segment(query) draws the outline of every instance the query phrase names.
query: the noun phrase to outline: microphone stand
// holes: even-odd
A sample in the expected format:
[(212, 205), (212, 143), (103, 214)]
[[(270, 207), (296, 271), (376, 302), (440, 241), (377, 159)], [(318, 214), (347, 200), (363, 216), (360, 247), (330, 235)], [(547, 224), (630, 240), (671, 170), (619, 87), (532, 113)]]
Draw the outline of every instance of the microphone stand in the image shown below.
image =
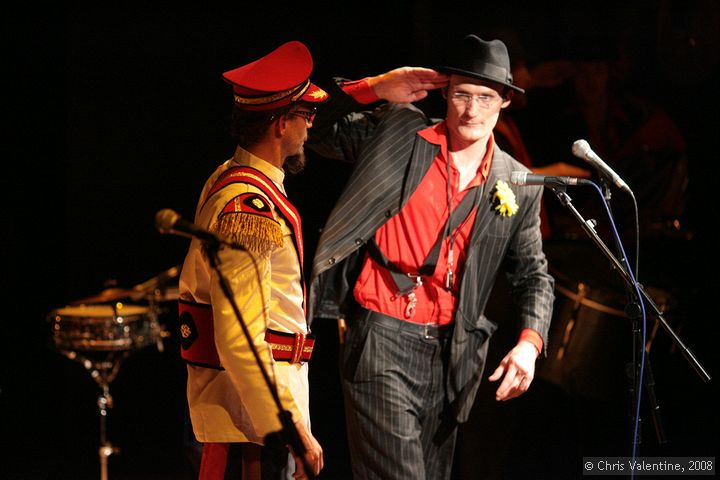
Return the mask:
[[(582, 228), (600, 249), (610, 262), (612, 266), (621, 276), (630, 292), (634, 292), (636, 287), (645, 304), (650, 306), (652, 313), (680, 350), (686, 359), (705, 383), (709, 382), (711, 377), (695, 356), (668, 324), (664, 318), (662, 312), (650, 296), (646, 293), (641, 284), (634, 282), (626, 269), (607, 247), (594, 229), (595, 222), (591, 220), (585, 220), (572, 203), (572, 199), (567, 195), (565, 186), (551, 187), (561, 204), (569, 209), (572, 214), (579, 222)], [(645, 348), (643, 344), (638, 348), (639, 329), (637, 320), (641, 313), (638, 303), (634, 302), (628, 305), (627, 312), (633, 323), (634, 344), (632, 369), (633, 389), (638, 388), (637, 381), (638, 370), (636, 356), (640, 348)], [(665, 441), (661, 425), (656, 422), (656, 433), (661, 444)], [(658, 412), (658, 405), (652, 404), (652, 410), (654, 417)], [(651, 372), (648, 385), (653, 386), (654, 382)], [(655, 402), (655, 395), (652, 391), (650, 395), (651, 402)], [(609, 188), (605, 185), (606, 189), (605, 196), (609, 199)]]
[[(638, 404), (638, 392), (642, 389), (639, 380), (642, 365), (641, 362), (642, 354), (640, 349), (644, 348), (640, 320), (642, 313), (639, 301), (631, 281), (625, 285), (628, 301), (624, 312), (631, 321), (632, 339), (631, 361), (626, 367), (626, 374), (628, 378), (628, 391), (630, 402), (629, 422), (631, 427), (633, 445), (639, 445), (641, 436), (642, 419), (639, 415)], [(645, 376), (645, 386), (648, 390), (648, 396), (657, 438), (660, 444), (665, 443), (662, 425), (657, 398), (654, 391), (654, 381), (650, 364), (650, 359), (646, 357), (645, 364), (649, 373), (649, 377)], [(617, 237), (612, 235), (617, 254), (620, 258), (621, 271), (627, 274), (631, 271), (627, 258)], [(612, 216), (612, 210), (610, 204), (612, 194), (609, 182), (606, 175), (601, 175), (600, 181), (602, 186), (603, 195), (609, 212)], [(637, 420), (638, 425), (637, 432), (633, 427)]]
[[(642, 313), (637, 295), (631, 285), (626, 285), (626, 290), (629, 301), (625, 309), (625, 313), (631, 321), (633, 337), (633, 343), (631, 363), (627, 365), (626, 373), (628, 377), (630, 404), (630, 425), (634, 425), (638, 413), (636, 400), (640, 385), (638, 378), (640, 376), (641, 362), (637, 356), (642, 354), (640, 349), (646, 348), (646, 356), (649, 352), (644, 344), (640, 324)], [(647, 398), (649, 403), (657, 440), (659, 445), (664, 445), (667, 441), (660, 412), (660, 408), (655, 391), (655, 382), (650, 357), (645, 357), (645, 374), (643, 378), (643, 382), (648, 394)], [(603, 189), (603, 195), (608, 206), (608, 210), (612, 213), (610, 205), (611, 191), (609, 180), (604, 174), (600, 178)], [(624, 257), (620, 260), (624, 267), (624, 271), (629, 273), (628, 259), (623, 256), (623, 251), (617, 238), (613, 236), (618, 255)], [(637, 437), (633, 434), (632, 443), (636, 444), (640, 443), (641, 436), (642, 419), (638, 416), (638, 426)]]
[[(310, 479), (315, 479), (312, 468), (305, 457), (306, 451), (292, 418), (292, 412), (284, 410), (275, 385), (270, 378), (255, 346), (249, 331), (235, 300), (229, 283), (222, 273), (219, 267), (221, 263), (218, 254), (221, 243), (218, 239), (203, 240), (210, 265), (217, 274), (222, 291), (229, 302), (247, 340), (249, 346), (272, 397), (278, 411), (278, 415), (282, 428), (280, 432), (274, 432), (267, 436), (273, 444), (282, 440), (291, 446), (297, 457), (302, 460), (306, 476)], [(230, 244), (231, 248), (246, 250), (241, 245)]]

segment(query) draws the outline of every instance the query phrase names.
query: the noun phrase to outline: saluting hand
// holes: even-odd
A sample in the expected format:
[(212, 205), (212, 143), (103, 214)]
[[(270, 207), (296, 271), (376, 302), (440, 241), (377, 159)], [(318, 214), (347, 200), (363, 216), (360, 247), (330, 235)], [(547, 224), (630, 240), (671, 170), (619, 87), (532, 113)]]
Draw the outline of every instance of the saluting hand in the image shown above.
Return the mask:
[(368, 83), (379, 98), (396, 103), (411, 103), (427, 97), (429, 90), (441, 88), (447, 85), (449, 81), (449, 76), (431, 69), (419, 67), (401, 67), (377, 76), (368, 78)]

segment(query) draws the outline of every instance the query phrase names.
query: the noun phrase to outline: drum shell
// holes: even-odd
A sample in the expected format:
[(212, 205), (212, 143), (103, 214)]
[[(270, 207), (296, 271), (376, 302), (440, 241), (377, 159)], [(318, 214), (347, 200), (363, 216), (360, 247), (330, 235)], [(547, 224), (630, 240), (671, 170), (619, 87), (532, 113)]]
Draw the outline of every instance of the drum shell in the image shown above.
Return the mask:
[(553, 316), (548, 339), (547, 357), (538, 362), (537, 377), (558, 385), (571, 394), (598, 400), (620, 400), (629, 393), (627, 366), (632, 360), (633, 339), (631, 322), (622, 309), (621, 297), (614, 292), (590, 287), (580, 281), (572, 285), (556, 283), (556, 297)]
[(54, 310), (49, 316), (52, 326), (52, 337), (54, 346), (60, 350), (83, 351), (117, 351), (138, 349), (156, 343), (159, 333), (158, 323), (155, 314), (151, 308), (137, 305), (116, 304), (118, 305), (86, 305), (70, 306)]

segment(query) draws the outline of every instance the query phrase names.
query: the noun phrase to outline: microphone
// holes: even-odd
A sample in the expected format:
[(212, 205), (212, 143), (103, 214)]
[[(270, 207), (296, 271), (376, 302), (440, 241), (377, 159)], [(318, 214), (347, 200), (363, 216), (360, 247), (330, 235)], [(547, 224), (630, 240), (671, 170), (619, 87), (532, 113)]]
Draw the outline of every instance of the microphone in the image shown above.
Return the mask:
[(552, 187), (586, 185), (593, 185), (591, 181), (584, 179), (572, 177), (556, 176), (547, 176), (535, 174), (523, 171), (512, 171), (510, 179), (511, 183), (518, 186), (523, 186), (540, 185), (550, 187)]
[(211, 245), (216, 245), (224, 244), (231, 247), (244, 250), (244, 247), (232, 242), (230, 242), (202, 228), (197, 225), (182, 218), (178, 213), (171, 209), (162, 209), (156, 213), (155, 220), (156, 228), (163, 234), (173, 233), (196, 238)]
[(572, 152), (575, 156), (584, 160), (598, 170), (620, 189), (632, 195), (632, 192), (624, 180), (608, 165), (593, 151), (586, 140), (581, 139), (574, 142), (572, 146)]

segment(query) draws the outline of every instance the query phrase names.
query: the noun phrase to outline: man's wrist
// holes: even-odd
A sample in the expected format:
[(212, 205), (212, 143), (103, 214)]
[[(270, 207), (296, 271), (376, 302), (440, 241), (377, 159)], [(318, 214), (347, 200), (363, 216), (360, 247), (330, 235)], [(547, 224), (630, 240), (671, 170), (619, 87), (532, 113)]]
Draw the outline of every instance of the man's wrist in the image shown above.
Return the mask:
[(526, 328), (521, 331), (518, 341), (518, 343), (523, 342), (523, 341), (531, 344), (536, 349), (538, 356), (542, 353), (543, 346), (543, 342), (542, 338), (538, 332), (529, 328)]
[(350, 96), (357, 102), (361, 104), (367, 104), (375, 102), (381, 99), (376, 94), (373, 87), (376, 77), (367, 77), (360, 80), (343, 82), (340, 86), (343, 91)]

